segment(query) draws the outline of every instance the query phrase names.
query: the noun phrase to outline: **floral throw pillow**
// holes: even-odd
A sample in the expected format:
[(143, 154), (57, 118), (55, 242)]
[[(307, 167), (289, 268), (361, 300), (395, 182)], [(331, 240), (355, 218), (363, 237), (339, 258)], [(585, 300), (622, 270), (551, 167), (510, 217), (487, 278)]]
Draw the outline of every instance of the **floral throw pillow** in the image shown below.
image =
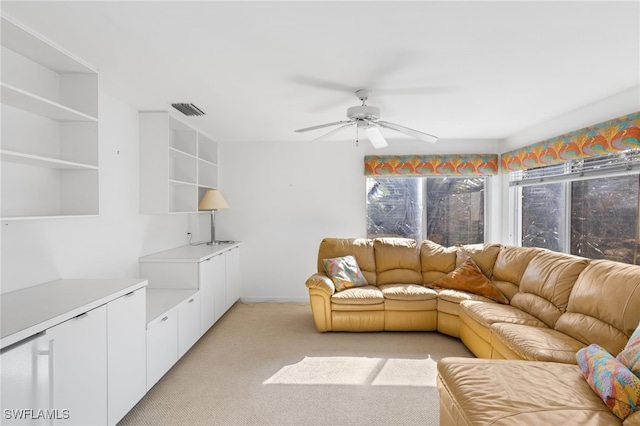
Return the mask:
[(610, 410), (618, 417), (623, 420), (633, 413), (639, 410), (640, 400), (640, 380), (626, 367), (604, 349), (595, 343), (577, 352), (576, 359), (589, 385), (602, 399)]
[(335, 285), (337, 291), (341, 291), (350, 288), (364, 286), (368, 284), (358, 265), (354, 256), (345, 256), (336, 258), (323, 259), (323, 265), (326, 273), (331, 279)]
[(431, 283), (430, 287), (438, 287), (457, 290), (461, 290), (480, 295), (488, 298), (500, 303), (509, 304), (509, 300), (482, 272), (470, 256), (467, 260), (458, 266), (458, 267), (448, 274)]
[(630, 370), (640, 379), (640, 323), (627, 343), (624, 349), (620, 352), (616, 358)]

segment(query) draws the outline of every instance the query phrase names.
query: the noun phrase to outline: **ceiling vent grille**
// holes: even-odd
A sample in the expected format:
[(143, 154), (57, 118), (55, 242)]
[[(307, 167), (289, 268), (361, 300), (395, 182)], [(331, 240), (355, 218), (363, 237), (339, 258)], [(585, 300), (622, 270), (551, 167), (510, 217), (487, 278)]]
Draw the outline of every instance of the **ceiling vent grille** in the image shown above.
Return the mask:
[(205, 115), (205, 113), (197, 107), (194, 105), (190, 103), (173, 103), (172, 106), (185, 115), (190, 116), (198, 116)]

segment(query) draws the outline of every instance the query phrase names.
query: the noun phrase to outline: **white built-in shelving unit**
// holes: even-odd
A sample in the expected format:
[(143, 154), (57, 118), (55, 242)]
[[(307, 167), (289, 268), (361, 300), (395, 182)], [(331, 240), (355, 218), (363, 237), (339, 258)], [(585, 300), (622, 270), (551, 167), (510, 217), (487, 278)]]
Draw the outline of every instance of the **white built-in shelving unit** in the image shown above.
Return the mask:
[(1, 15), (1, 104), (2, 125), (0, 155), (2, 166), (2, 207), (0, 216), (5, 220), (30, 218), (99, 215), (98, 106), (98, 74), (95, 69), (7, 15)]
[(218, 188), (218, 147), (216, 142), (206, 135), (164, 111), (140, 111), (140, 212), (149, 214), (178, 213), (192, 213), (198, 211), (198, 202), (206, 190)]

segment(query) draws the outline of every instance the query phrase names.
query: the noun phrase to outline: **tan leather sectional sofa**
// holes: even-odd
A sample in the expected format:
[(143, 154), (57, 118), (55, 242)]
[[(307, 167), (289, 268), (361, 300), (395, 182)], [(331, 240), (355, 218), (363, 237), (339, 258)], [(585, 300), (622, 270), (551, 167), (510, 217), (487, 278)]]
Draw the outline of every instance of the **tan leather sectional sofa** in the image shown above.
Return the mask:
[[(390, 238), (370, 239), (325, 238), (320, 245), (318, 255), (318, 271), (307, 280), (313, 318), (318, 331), (352, 331), (359, 332), (389, 330), (419, 331), (436, 331), (459, 338), (479, 359), (444, 359), (439, 364), (438, 384), (441, 396), (441, 424), (565, 424), (568, 419), (575, 424), (621, 424), (586, 383), (576, 363), (575, 355), (578, 350), (595, 342), (615, 356), (623, 348), (640, 321), (640, 267), (606, 260), (592, 260), (542, 249), (486, 244), (451, 247), (442, 247), (432, 242)], [(501, 304), (466, 291), (427, 287), (453, 270), (470, 256), (485, 275), (509, 300), (510, 304)], [(332, 281), (324, 272), (322, 259), (353, 255), (369, 285), (336, 292)], [(639, 411), (625, 420), (625, 426), (633, 418), (640, 422)], [(497, 403), (505, 398), (511, 400), (503, 407)]]

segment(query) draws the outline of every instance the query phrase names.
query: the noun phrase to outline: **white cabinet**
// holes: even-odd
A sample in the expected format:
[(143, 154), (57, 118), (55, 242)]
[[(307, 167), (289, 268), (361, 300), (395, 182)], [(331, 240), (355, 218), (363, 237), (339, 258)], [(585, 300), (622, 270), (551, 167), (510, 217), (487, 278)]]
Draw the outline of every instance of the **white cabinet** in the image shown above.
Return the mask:
[(69, 418), (60, 420), (54, 424), (76, 425), (107, 424), (107, 342), (106, 333), (107, 327), (106, 306), (103, 305), (53, 327), (47, 330), (47, 334), (53, 339), (53, 390), (52, 407), (65, 409), (69, 410)]
[(146, 393), (146, 288), (131, 292), (107, 304), (108, 380), (108, 424), (113, 425), (123, 418)]
[(194, 295), (183, 302), (178, 307), (178, 359), (182, 357), (199, 339), (201, 337), (200, 330), (201, 311), (200, 310), (200, 294), (199, 292)]
[(178, 327), (178, 319), (177, 310), (173, 309), (148, 324), (147, 331), (147, 390), (151, 389), (156, 382), (178, 361), (178, 343), (177, 339)]
[(49, 217), (95, 215), (99, 214), (98, 127), (98, 75), (95, 69), (69, 54), (8, 16), (2, 15), (1, 20), (1, 116), (2, 123), (0, 154), (2, 165), (2, 209), (0, 215), (3, 220), (37, 217)]
[[(2, 387), (0, 398), (3, 416), (12, 410), (26, 410), (45, 419), (45, 424), (70, 424), (115, 424), (128, 409), (137, 403), (146, 390), (145, 293), (146, 281), (137, 279), (107, 280), (80, 280), (58, 280), (4, 294), (0, 297), (1, 332), (0, 372)], [(23, 417), (22, 419), (5, 419), (8, 424), (39, 424)]]
[(201, 328), (201, 333), (204, 334), (222, 315), (226, 310), (226, 301), (225, 262), (226, 256), (223, 254), (219, 254), (204, 260), (198, 264), (199, 274), (199, 285), (202, 299)]
[[(53, 372), (53, 340), (44, 331), (34, 336), (4, 349), (0, 353), (0, 381), (1, 385), (0, 402), (0, 410), (2, 414), (2, 425), (42, 425), (49, 424), (49, 420), (34, 418), (26, 418), (21, 409), (30, 408), (37, 408), (43, 410), (53, 410), (51, 398), (53, 382), (52, 378)], [(58, 417), (68, 417), (70, 413), (59, 410)]]
[(140, 259), (140, 275), (149, 281), (148, 289), (199, 289), (201, 318), (200, 320), (201, 334), (205, 333), (240, 297), (240, 242), (212, 245), (184, 246), (145, 256)]
[(200, 337), (200, 295), (198, 290), (148, 288), (147, 294), (147, 390), (151, 388), (193, 345)]
[(140, 112), (139, 142), (140, 148), (140, 212), (150, 214), (197, 212), (199, 200), (206, 190), (218, 187), (218, 147), (215, 141), (192, 127), (165, 112)]
[(239, 247), (235, 247), (226, 253), (226, 309), (229, 309), (240, 297), (241, 285), (240, 252)]

